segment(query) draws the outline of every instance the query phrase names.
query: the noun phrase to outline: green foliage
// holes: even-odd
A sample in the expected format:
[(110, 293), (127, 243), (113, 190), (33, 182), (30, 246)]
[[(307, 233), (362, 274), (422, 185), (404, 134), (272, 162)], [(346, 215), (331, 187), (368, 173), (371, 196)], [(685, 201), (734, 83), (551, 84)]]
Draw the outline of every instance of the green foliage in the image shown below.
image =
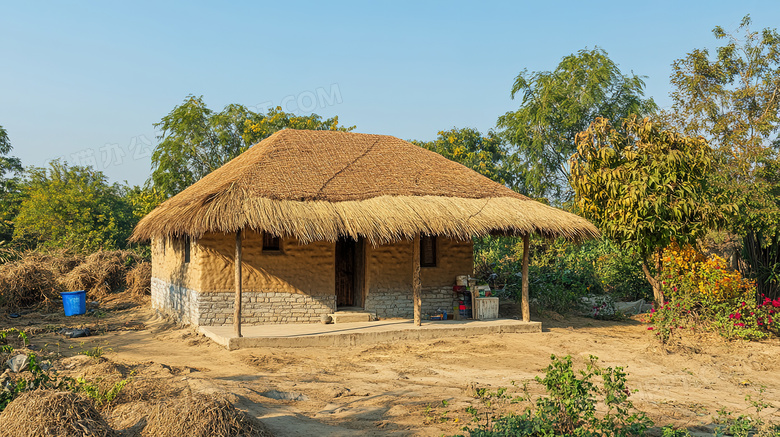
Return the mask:
[(663, 343), (670, 343), (684, 332), (694, 332), (711, 331), (728, 339), (757, 340), (780, 334), (780, 320), (777, 320), (780, 309), (780, 299), (764, 301), (757, 303), (752, 299), (738, 299), (734, 298), (717, 302), (709, 302), (705, 303), (689, 294), (682, 294), (673, 298), (661, 307), (654, 308), (650, 320), (652, 325), (649, 329), (654, 331), (659, 340)]
[(75, 393), (82, 393), (93, 400), (96, 406), (101, 407), (109, 404), (114, 401), (122, 389), (126, 386), (129, 381), (127, 378), (114, 383), (110, 388), (105, 389), (100, 386), (100, 380), (92, 381), (87, 380), (84, 378), (80, 377), (75, 379), (70, 378), (66, 378), (64, 382), (64, 388)]
[(634, 75), (624, 75), (603, 49), (596, 48), (591, 50), (584, 49), (563, 58), (554, 71), (541, 71), (528, 74), (525, 69), (516, 77), (511, 96), (522, 94), (522, 103), (517, 111), (509, 112), (499, 118), (497, 125), (506, 139), (517, 148), (517, 158), (520, 164), (524, 184), (535, 197), (550, 197), (566, 200), (571, 194), (567, 161), (575, 150), (575, 137), (597, 117), (620, 119), (632, 114), (649, 115), (657, 109), (653, 100), (644, 98), (644, 83), (642, 77)]
[(101, 346), (96, 346), (92, 348), (80, 351), (79, 354), (82, 355), (88, 356), (92, 358), (97, 359), (101, 358), (105, 352)]
[[(729, 211), (728, 226), (732, 231), (747, 238), (744, 244), (754, 246), (746, 255), (750, 266), (746, 271), (759, 282), (759, 287), (763, 293), (778, 297), (778, 280), (768, 277), (766, 270), (780, 271), (776, 246), (780, 233), (780, 126), (780, 36), (776, 29), (766, 28), (760, 31), (750, 30), (751, 18), (745, 15), (735, 32), (728, 32), (719, 26), (713, 29), (713, 34), (723, 44), (713, 50), (697, 49), (674, 62), (671, 80), (674, 89), (672, 110), (667, 116), (670, 122), (687, 134), (704, 136), (717, 151), (721, 166), (712, 176), (715, 197), (718, 202), (737, 204), (737, 208)], [(768, 255), (760, 249), (775, 245)]]
[(9, 403), (23, 392), (47, 388), (59, 388), (58, 381), (50, 376), (48, 372), (43, 370), (35, 354), (31, 353), (28, 356), (28, 363), (27, 367), (32, 376), (30, 379), (23, 378), (19, 378), (11, 385), (0, 391), (0, 413), (4, 410)]
[(110, 404), (118, 395), (123, 388), (129, 383), (128, 379), (121, 380), (115, 383), (110, 387), (104, 389), (100, 387), (100, 380), (92, 381), (81, 378), (61, 377), (49, 370), (44, 370), (35, 354), (31, 353), (28, 356), (28, 371), (32, 374), (30, 378), (19, 378), (6, 389), (0, 389), (0, 413), (4, 410), (10, 402), (24, 392), (40, 389), (48, 389), (65, 390), (84, 394), (93, 400), (98, 407)]
[(440, 154), (448, 159), (459, 163), (499, 183), (515, 188), (517, 183), (517, 173), (513, 167), (513, 160), (501, 138), (491, 131), (486, 135), (482, 135), (478, 130), (470, 128), (453, 129), (439, 132), (437, 138), (433, 141), (426, 142), (420, 141), (411, 141), (416, 145)]
[[(21, 162), (18, 158), (7, 156), (12, 149), (10, 141), (6, 130), (0, 125), (0, 241), (10, 241), (13, 234), (13, 220), (17, 213), (20, 202), (19, 189), (19, 181), (18, 177), (23, 171)], [(11, 176), (6, 176), (10, 173)]]
[(661, 428), (661, 437), (689, 437), (691, 436), (690, 432), (686, 429), (676, 428), (671, 425), (668, 425)]
[[(607, 293), (609, 300), (635, 300), (648, 297), (650, 289), (641, 271), (641, 261), (637, 254), (629, 249), (622, 249), (606, 239), (587, 241), (577, 245), (563, 239), (552, 241), (533, 238), (531, 242), (531, 250), (529, 270), (529, 296), (542, 309), (565, 313), (582, 306), (583, 297)], [(478, 276), (488, 281), (490, 287), (503, 297), (516, 299), (520, 292), (522, 252), (522, 240), (517, 238), (484, 237), (475, 239), (475, 270)]]
[[(552, 354), (550, 364), (546, 370), (544, 377), (538, 377), (534, 379), (546, 389), (546, 395), (536, 399), (534, 407), (520, 414), (510, 414), (495, 419), (492, 423), (483, 425), (473, 429), (465, 428), (472, 437), (525, 436), (642, 436), (653, 422), (643, 413), (635, 410), (629, 398), (631, 392), (626, 384), (627, 375), (621, 367), (600, 368), (596, 364), (597, 358), (592, 356), (585, 370), (574, 371), (570, 355), (561, 359)], [(596, 413), (597, 400), (601, 402), (607, 410), (603, 413)]]
[(762, 411), (768, 408), (774, 408), (774, 406), (764, 400), (764, 394), (767, 388), (763, 386), (759, 389), (756, 400), (749, 394), (745, 396), (745, 401), (751, 406), (747, 409), (753, 409), (755, 413), (751, 412), (737, 415), (725, 408), (718, 410), (715, 420), (718, 425), (715, 430), (715, 436), (722, 437), (728, 435), (736, 437), (775, 437), (780, 435), (780, 423), (766, 420), (762, 417)]
[(283, 112), (281, 107), (269, 110), (268, 114), (256, 113), (241, 105), (233, 104), (226, 106), (222, 111), (217, 113), (207, 108), (201, 97), (188, 96), (182, 104), (176, 107), (154, 126), (162, 131), (159, 143), (153, 152), (152, 161), (153, 170), (151, 178), (156, 189), (167, 198), (174, 195), (245, 151), (251, 146), (275, 132), (284, 128), (350, 131), (355, 127), (338, 126), (338, 116), (324, 120), (318, 115), (299, 116)]
[(87, 167), (71, 166), (54, 160), (49, 169), (31, 168), (23, 187), (24, 198), (15, 221), (14, 240), (21, 244), (46, 247), (62, 247), (84, 252), (90, 252), (102, 249), (115, 249), (124, 247), (134, 224), (131, 207), (125, 198), (125, 188), (117, 184), (109, 185), (103, 173)]
[(757, 291), (767, 297), (780, 298), (780, 234), (769, 238), (764, 237), (760, 234), (749, 232), (743, 237), (742, 258), (747, 262), (741, 270), (745, 275), (750, 277), (756, 281)]
[(148, 185), (143, 187), (135, 186), (129, 189), (126, 197), (132, 208), (132, 215), (137, 222), (149, 213), (165, 200), (165, 195), (154, 187), (149, 186)]
[(691, 244), (719, 223), (720, 211), (709, 200), (708, 177), (714, 166), (712, 151), (704, 139), (687, 137), (673, 131), (660, 129), (648, 119), (641, 120), (636, 117), (630, 117), (623, 122), (623, 132), (614, 129), (608, 120), (599, 118), (586, 130), (577, 136), (577, 151), (571, 158), (571, 176), (578, 209), (599, 227), (604, 236), (624, 247), (634, 249), (644, 262), (643, 266), (647, 279), (653, 287), (656, 303), (662, 304), (663, 298), (657, 278), (661, 268), (656, 262), (654, 275), (648, 268), (651, 255), (656, 255), (673, 241)]
[(716, 255), (705, 256), (691, 247), (672, 246), (663, 252), (663, 265), (661, 277), (661, 285), (668, 302), (653, 309), (650, 321), (657, 337), (664, 343), (668, 343), (682, 332), (712, 331), (728, 339), (758, 340), (780, 332), (780, 324), (776, 320), (776, 314), (780, 309), (780, 298), (776, 299), (765, 297), (760, 301), (755, 301), (755, 283), (743, 278), (740, 273), (730, 268), (727, 262)]

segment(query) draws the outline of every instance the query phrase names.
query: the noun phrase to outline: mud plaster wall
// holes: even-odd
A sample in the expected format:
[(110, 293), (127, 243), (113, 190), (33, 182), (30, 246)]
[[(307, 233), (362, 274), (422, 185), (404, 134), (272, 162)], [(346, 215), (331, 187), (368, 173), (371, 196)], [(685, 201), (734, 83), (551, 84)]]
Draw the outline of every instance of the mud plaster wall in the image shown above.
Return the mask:
[[(245, 292), (274, 292), (306, 294), (312, 296), (324, 296), (335, 295), (335, 243), (317, 242), (301, 246), (296, 239), (290, 237), (282, 239), (280, 252), (262, 251), (262, 234), (248, 230), (242, 242), (242, 287)], [(199, 239), (196, 263), (200, 272), (200, 282), (197, 289), (203, 293), (234, 292), (234, 268), (235, 236), (230, 234), (209, 233)]]
[(184, 263), (184, 239), (166, 239), (156, 238), (151, 241), (152, 257), (152, 277), (157, 278), (167, 283), (190, 289), (199, 289), (201, 274), (201, 267), (197, 261), (198, 253), (197, 244), (191, 244), (191, 255), (189, 263)]
[[(367, 264), (367, 288), (365, 310), (375, 311), (378, 317), (413, 317), (412, 286), (412, 241), (403, 241), (398, 243), (373, 247), (368, 244), (366, 248)], [(455, 303), (452, 290), (457, 275), (473, 274), (473, 244), (471, 240), (461, 241), (437, 237), (437, 267), (421, 267), (422, 303), (422, 314), (432, 314), (440, 309), (451, 313)]]

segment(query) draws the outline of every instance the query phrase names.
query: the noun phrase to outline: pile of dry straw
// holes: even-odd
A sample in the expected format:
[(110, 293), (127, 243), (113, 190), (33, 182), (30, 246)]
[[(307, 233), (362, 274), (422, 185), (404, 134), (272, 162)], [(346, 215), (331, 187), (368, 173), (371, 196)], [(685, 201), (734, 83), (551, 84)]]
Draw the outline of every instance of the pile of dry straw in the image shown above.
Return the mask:
[(189, 394), (152, 403), (126, 403), (104, 411), (108, 421), (95, 408), (90, 400), (74, 393), (49, 390), (38, 390), (23, 394), (9, 404), (0, 415), (0, 437), (65, 436), (105, 436), (180, 437), (184, 436), (199, 437), (225, 437), (236, 436), (259, 437), (272, 437), (271, 433), (256, 419), (237, 409), (225, 399), (211, 395)]
[(0, 307), (5, 306), (12, 311), (37, 305), (48, 306), (59, 302), (59, 292), (64, 291), (86, 290), (90, 299), (96, 299), (104, 296), (108, 293), (126, 288), (138, 296), (149, 294), (151, 282), (151, 265), (134, 252), (121, 250), (115, 251), (99, 251), (86, 257), (63, 251), (47, 253), (29, 252), (17, 260), (0, 265)]

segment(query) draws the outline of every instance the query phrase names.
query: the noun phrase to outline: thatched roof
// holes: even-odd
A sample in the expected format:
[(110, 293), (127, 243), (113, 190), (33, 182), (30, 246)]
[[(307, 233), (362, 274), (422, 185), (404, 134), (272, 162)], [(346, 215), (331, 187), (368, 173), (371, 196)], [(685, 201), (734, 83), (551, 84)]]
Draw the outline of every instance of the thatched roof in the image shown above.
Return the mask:
[(207, 232), (234, 232), (245, 227), (282, 236), (291, 235), (303, 242), (322, 240), (336, 241), (340, 236), (365, 237), (374, 244), (412, 238), (418, 232), (464, 239), (479, 235), (538, 233), (549, 237), (562, 236), (576, 240), (598, 236), (598, 230), (587, 221), (573, 214), (536, 202), (438, 154), (391, 136), (325, 131), (296, 130), (286, 129), (272, 135), (162, 204), (141, 220), (134, 230), (131, 241), (144, 241), (153, 237), (200, 236)]

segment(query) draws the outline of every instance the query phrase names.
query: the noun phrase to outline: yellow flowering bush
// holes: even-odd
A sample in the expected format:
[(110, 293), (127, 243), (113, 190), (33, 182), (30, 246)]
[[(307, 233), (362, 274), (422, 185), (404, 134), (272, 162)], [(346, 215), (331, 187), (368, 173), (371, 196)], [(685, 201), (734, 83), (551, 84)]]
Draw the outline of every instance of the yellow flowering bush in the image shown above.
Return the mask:
[(715, 304), (738, 299), (751, 299), (756, 291), (754, 282), (746, 279), (737, 271), (730, 268), (727, 261), (716, 255), (706, 256), (690, 246), (681, 247), (674, 242), (663, 253), (662, 289), (668, 301), (682, 296), (707, 304)]
[(662, 254), (662, 286), (666, 302), (661, 307), (652, 309), (649, 330), (653, 330), (662, 342), (667, 343), (674, 334), (685, 331), (712, 330), (729, 339), (738, 338), (749, 340), (761, 339), (780, 333), (780, 326), (775, 319), (780, 309), (780, 299), (773, 300), (764, 297), (762, 302), (757, 301), (755, 283), (742, 277), (740, 273), (730, 268), (726, 260), (716, 255), (707, 256), (689, 246), (681, 247), (673, 243)]

